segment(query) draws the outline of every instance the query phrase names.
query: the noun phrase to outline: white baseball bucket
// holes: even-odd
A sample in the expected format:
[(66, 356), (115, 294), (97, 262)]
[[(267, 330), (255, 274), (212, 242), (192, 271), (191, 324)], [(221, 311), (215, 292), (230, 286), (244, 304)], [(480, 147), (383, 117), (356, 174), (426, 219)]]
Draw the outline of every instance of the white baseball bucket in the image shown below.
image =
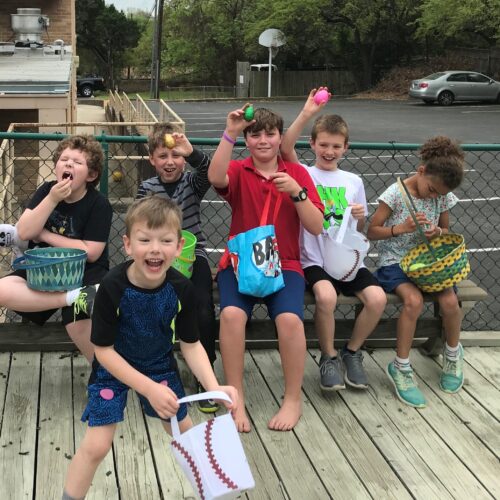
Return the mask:
[[(222, 499), (233, 499), (239, 497), (244, 491), (255, 488), (255, 483), (237, 430), (232, 415), (228, 413), (222, 416), (211, 419), (192, 428), (181, 434), (176, 417), (171, 418), (172, 438), (171, 446), (173, 454), (191, 483), (195, 492), (201, 500)], [(179, 399), (179, 403), (185, 403), (207, 399), (216, 399), (230, 401), (229, 397), (222, 391), (212, 391), (189, 396)]]
[(355, 277), (359, 269), (362, 265), (367, 254), (370, 246), (368, 239), (356, 229), (357, 221), (351, 217), (351, 207), (347, 207), (343, 215), (343, 219), (340, 228), (336, 231), (332, 230), (332, 225), (324, 237), (324, 267), (326, 272), (334, 278), (340, 281), (352, 281)]

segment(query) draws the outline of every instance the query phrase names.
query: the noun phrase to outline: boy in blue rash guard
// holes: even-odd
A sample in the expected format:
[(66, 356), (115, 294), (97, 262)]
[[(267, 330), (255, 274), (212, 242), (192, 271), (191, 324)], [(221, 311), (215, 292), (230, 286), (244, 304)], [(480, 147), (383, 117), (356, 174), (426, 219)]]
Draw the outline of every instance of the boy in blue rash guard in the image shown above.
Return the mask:
[(88, 404), (81, 419), (89, 423), (85, 436), (69, 467), (63, 499), (82, 499), (90, 487), (95, 471), (110, 449), (117, 423), (123, 420), (128, 388), (138, 391), (146, 415), (161, 418), (166, 431), (171, 433), (169, 419), (176, 413), (182, 433), (193, 425), (184, 405), (179, 405), (177, 399), (185, 396), (173, 354), (173, 345), (178, 331), (183, 356), (197, 378), (208, 391), (221, 390), (227, 393), (233, 402), (225, 406), (233, 410), (237, 407), (238, 392), (231, 386), (219, 386), (206, 353), (198, 338), (197, 313), (197, 300), (192, 283), (170, 265), (180, 253), (183, 243), (181, 236), (181, 211), (173, 201), (154, 196), (136, 201), (129, 209), (125, 222), (124, 248), (131, 259), (111, 270), (102, 281), (95, 299), (91, 340), (95, 346), (95, 358), (88, 388)]

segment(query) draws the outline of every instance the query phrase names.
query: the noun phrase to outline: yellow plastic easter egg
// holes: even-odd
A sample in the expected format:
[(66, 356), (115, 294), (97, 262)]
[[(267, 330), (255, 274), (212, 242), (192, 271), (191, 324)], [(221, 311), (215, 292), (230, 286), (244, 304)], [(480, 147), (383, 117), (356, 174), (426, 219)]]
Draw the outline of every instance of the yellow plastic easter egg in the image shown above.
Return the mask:
[(425, 267), (425, 264), (421, 263), (414, 263), (416, 264), (412, 264), (409, 268), (409, 271), (415, 271), (424, 267)]
[(113, 181), (117, 182), (121, 182), (123, 178), (123, 172), (122, 174), (121, 170), (114, 170), (112, 173), (112, 177)]
[(174, 148), (176, 144), (174, 137), (170, 134), (165, 134), (164, 138), (165, 146), (170, 149)]

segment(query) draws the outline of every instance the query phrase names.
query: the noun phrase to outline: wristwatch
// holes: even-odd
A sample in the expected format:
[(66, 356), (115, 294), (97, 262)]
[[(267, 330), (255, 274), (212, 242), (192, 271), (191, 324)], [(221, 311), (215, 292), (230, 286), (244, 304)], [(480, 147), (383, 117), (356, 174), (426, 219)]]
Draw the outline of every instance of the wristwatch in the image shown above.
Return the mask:
[(305, 201), (308, 197), (307, 190), (307, 188), (303, 187), (296, 196), (291, 196), (291, 199), (295, 202)]

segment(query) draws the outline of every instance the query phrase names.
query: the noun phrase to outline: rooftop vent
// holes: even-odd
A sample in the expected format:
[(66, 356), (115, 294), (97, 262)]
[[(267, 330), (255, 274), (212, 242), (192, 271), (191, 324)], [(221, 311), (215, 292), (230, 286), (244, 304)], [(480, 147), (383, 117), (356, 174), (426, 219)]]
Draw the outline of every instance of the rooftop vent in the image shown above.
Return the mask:
[(49, 18), (46, 16), (41, 14), (41, 9), (37, 8), (17, 8), (17, 14), (11, 14), (11, 25), (16, 37), (16, 43), (27, 44), (33, 43), (37, 44), (41, 44), (41, 34), (49, 25)]

